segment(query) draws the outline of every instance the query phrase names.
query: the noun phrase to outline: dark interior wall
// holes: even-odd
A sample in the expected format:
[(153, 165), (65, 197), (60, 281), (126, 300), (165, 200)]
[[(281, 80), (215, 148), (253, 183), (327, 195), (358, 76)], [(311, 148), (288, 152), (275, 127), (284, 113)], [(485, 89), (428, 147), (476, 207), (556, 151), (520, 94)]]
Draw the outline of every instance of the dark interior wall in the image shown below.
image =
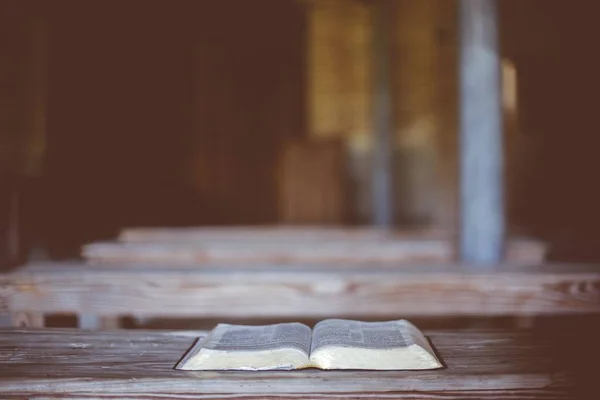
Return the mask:
[(198, 157), (195, 166), (195, 183), (201, 197), (207, 223), (248, 224), (275, 223), (278, 217), (277, 164), (280, 151), (286, 140), (302, 135), (305, 130), (304, 92), (305, 86), (304, 11), (296, 1), (266, 0), (245, 1), (225, 0), (207, 3), (196, 21), (200, 32), (196, 50), (198, 109), (197, 120), (198, 139)]
[(505, 50), (515, 63), (519, 77), (519, 131), (532, 146), (519, 188), (519, 203), (520, 217), (546, 238), (574, 243), (600, 242), (600, 207), (600, 187), (597, 183), (600, 170), (600, 120), (597, 116), (597, 98), (600, 88), (600, 55), (597, 50), (597, 39), (600, 35), (600, 27), (595, 20), (600, 10), (600, 4), (591, 0), (585, 0), (567, 4), (559, 0), (503, 0), (503, 32)]
[(26, 154), (24, 149), (27, 138), (28, 124), (27, 106), (29, 100), (28, 95), (29, 71), (27, 67), (30, 55), (27, 46), (31, 38), (29, 34), (31, 22), (27, 12), (27, 1), (18, 4), (5, 0), (0, 0), (0, 269), (6, 266), (18, 263), (22, 257), (17, 245), (16, 234), (18, 204), (16, 195), (20, 184), (20, 174), (25, 165)]
[(22, 3), (0, 0), (0, 176), (15, 175), (19, 169), (23, 167), (25, 155), (23, 149), (26, 140), (27, 124), (28, 87), (30, 75), (28, 64), (30, 57), (29, 47), (32, 18), (29, 12), (31, 2), (26, 0)]
[(48, 140), (45, 177), (47, 186), (49, 227), (65, 242), (85, 240), (93, 236), (111, 234), (120, 226), (164, 219), (172, 215), (180, 186), (183, 164), (189, 153), (193, 130), (192, 88), (191, 25), (185, 21), (189, 15), (182, 6), (191, 2), (175, 2), (181, 6), (160, 7), (157, 2), (73, 1), (54, 1), (48, 11), (48, 99)]
[(276, 160), (283, 137), (298, 135), (303, 131), (303, 10), (293, 1), (259, 0), (250, 2), (240, 1), (94, 1), (59, 0), (46, 7), (48, 20), (48, 139), (45, 170), (47, 233), (55, 247), (76, 247), (83, 242), (114, 234), (122, 226), (275, 222), (277, 214)]

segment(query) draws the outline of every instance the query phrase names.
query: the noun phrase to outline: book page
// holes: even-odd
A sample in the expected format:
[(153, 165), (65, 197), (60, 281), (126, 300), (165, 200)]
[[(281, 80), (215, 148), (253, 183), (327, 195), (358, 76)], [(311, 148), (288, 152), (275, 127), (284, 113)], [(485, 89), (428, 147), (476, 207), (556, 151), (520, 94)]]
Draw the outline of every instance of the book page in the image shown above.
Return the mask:
[(311, 330), (308, 326), (298, 323), (282, 323), (282, 324), (259, 326), (234, 325), (222, 324), (217, 325), (204, 340), (198, 340), (194, 345), (177, 364), (176, 369), (185, 370), (276, 370), (280, 369), (287, 370), (307, 367), (310, 363), (308, 354), (310, 350), (311, 336)]
[(320, 322), (314, 327), (312, 340), (310, 360), (313, 365), (323, 369), (355, 369), (378, 370), (416, 370), (441, 368), (442, 366), (425, 337), (416, 327), (406, 320), (400, 320), (384, 322), (366, 322), (347, 320), (334, 319)]
[(311, 348), (311, 352), (327, 346), (364, 348), (371, 349), (383, 349), (407, 347), (414, 344), (411, 336), (407, 334), (404, 321), (375, 322), (366, 322), (336, 319), (330, 319), (318, 323), (314, 328)]
[(273, 325), (255, 326), (219, 324), (211, 333), (207, 339), (203, 344), (204, 348), (222, 351), (254, 351), (292, 348), (300, 350), (308, 355), (310, 350), (311, 338), (311, 331), (309, 327), (303, 324), (297, 323), (283, 323)]

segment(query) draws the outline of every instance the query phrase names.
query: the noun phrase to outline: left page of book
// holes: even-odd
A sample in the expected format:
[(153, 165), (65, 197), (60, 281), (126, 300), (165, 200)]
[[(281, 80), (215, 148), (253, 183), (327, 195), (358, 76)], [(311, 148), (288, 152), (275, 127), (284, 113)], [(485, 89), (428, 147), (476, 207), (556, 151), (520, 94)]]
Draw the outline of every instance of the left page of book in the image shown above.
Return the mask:
[(182, 370), (289, 370), (310, 367), (309, 356), (312, 332), (308, 326), (300, 323), (282, 323), (280, 324), (257, 326), (220, 324), (210, 332), (206, 339), (198, 341), (186, 354), (175, 368)]

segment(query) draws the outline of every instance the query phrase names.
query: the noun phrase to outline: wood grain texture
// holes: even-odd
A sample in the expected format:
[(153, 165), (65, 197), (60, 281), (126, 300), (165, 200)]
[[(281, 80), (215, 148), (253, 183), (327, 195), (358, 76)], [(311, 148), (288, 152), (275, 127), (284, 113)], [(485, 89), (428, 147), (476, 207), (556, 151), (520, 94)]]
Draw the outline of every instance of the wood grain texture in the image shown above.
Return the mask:
[(426, 333), (447, 367), (441, 371), (321, 371), (317, 370), (262, 372), (199, 372), (177, 371), (172, 368), (194, 341), (193, 335), (162, 332), (130, 331), (93, 333), (73, 330), (5, 330), (0, 332), (0, 395), (67, 398), (117, 398), (140, 399), (169, 397), (176, 398), (262, 398), (266, 396), (278, 398), (373, 398), (377, 397), (405, 399), (472, 398), (536, 398), (551, 399), (566, 398), (573, 383), (569, 373), (558, 368), (552, 357), (550, 343), (535, 339), (528, 334), (505, 331), (435, 331)]
[(487, 272), (473, 271), (466, 266), (454, 265), (398, 267), (369, 265), (327, 266), (279, 265), (247, 266), (167, 266), (148, 268), (146, 264), (113, 265), (57, 264), (33, 264), (13, 273), (0, 275), (0, 314), (23, 312), (88, 314), (106, 316), (226, 318), (231, 317), (254, 318), (282, 317), (295, 318), (354, 317), (387, 318), (418, 316), (507, 316), (568, 315), (600, 312), (600, 269), (596, 267), (549, 265), (528, 267), (504, 265)]
[(544, 400), (553, 400), (572, 399), (573, 397), (566, 391), (558, 389), (527, 390), (493, 390), (471, 391), (467, 393), (463, 391), (421, 392), (379, 393), (375, 394), (363, 393), (323, 394), (294, 394), (270, 395), (209, 394), (195, 393), (174, 395), (162, 392), (155, 395), (146, 395), (136, 394), (124, 396), (120, 394), (105, 394), (99, 395), (92, 392), (71, 394), (66, 392), (55, 395), (36, 395), (36, 393), (26, 393), (29, 400), (68, 399), (102, 400), (107, 399), (139, 400), (164, 399), (194, 399), (205, 400), (224, 399), (245, 400), (266, 399), (273, 400), (296, 399), (324, 400), (333, 399), (388, 399), (429, 400), (460, 399), (523, 400), (539, 399)]

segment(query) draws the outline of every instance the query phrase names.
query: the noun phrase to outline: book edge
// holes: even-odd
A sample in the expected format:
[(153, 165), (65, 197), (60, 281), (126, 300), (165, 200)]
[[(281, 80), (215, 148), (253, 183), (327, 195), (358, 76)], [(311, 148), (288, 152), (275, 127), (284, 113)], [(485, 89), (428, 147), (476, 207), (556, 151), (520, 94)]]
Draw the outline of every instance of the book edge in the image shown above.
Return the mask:
[(210, 334), (205, 337), (198, 337), (193, 345), (187, 351), (184, 355), (176, 365), (174, 369), (179, 370), (187, 370), (185, 367), (188, 361), (193, 357), (199, 353), (204, 343), (208, 338)]

